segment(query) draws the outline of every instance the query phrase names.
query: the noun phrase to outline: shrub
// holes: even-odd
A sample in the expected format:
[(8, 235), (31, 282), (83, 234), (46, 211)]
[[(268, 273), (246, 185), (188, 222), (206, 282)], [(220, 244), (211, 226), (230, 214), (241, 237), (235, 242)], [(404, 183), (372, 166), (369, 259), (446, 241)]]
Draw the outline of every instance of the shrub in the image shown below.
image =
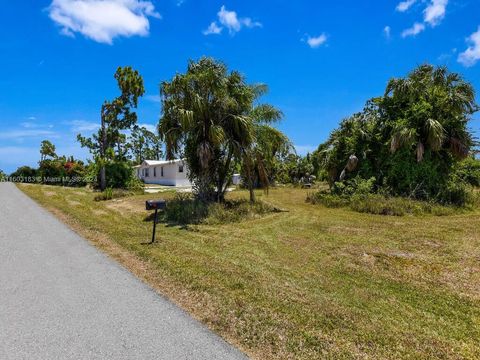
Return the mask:
[[(128, 189), (137, 192), (143, 189), (143, 185), (136, 177), (132, 167), (128, 162), (116, 161), (107, 164), (105, 167), (107, 184), (107, 188), (122, 189)], [(92, 162), (88, 167), (88, 177), (93, 181), (89, 184), (94, 188), (100, 188), (99, 179), (100, 165)]]
[(472, 190), (469, 186), (464, 183), (460, 181), (449, 180), (445, 185), (440, 191), (438, 195), (438, 202), (445, 204), (451, 204), (457, 206), (463, 206), (468, 205), (473, 203), (473, 195)]
[(316, 193), (311, 193), (307, 195), (307, 202), (314, 204), (321, 204), (327, 207), (332, 208), (337, 208), (344, 207), (349, 205), (349, 201), (347, 198), (337, 195), (326, 192), (318, 192)]
[(102, 192), (96, 195), (94, 199), (96, 201), (105, 201), (130, 196), (135, 194), (133, 192), (121, 189), (116, 189), (108, 188)]
[(38, 171), (35, 169), (28, 166), (23, 166), (18, 168), (15, 172), (13, 172), (10, 176), (12, 179), (12, 181), (19, 182), (32, 182), (32, 179), (35, 179), (38, 175)]
[(451, 207), (447, 207), (428, 202), (398, 197), (388, 197), (376, 194), (359, 197), (358, 196), (353, 198), (350, 204), (350, 208), (355, 211), (363, 213), (369, 213), (379, 215), (402, 216), (409, 214), (410, 215), (432, 214), (437, 216), (453, 214), (456, 210)]
[(208, 224), (218, 224), (238, 222), (243, 220), (255, 218), (275, 211), (274, 207), (262, 201), (257, 201), (252, 204), (246, 200), (231, 200), (224, 203), (213, 203), (208, 206), (208, 217), (202, 222)]
[(174, 199), (168, 202), (164, 215), (165, 221), (180, 224), (219, 224), (236, 222), (251, 218), (259, 217), (268, 213), (275, 212), (275, 208), (269, 204), (262, 201), (258, 201), (251, 205), (247, 200), (228, 200), (222, 203), (206, 203), (194, 198), (191, 194), (181, 193), (177, 193)]
[(135, 176), (134, 176), (128, 180), (126, 184), (126, 187), (128, 190), (137, 194), (143, 194), (144, 192), (145, 186), (144, 182), (143, 182)]
[(113, 162), (106, 165), (106, 169), (105, 169), (107, 176), (106, 175), (107, 181), (107, 187), (115, 188), (119, 188), (126, 189), (134, 177), (134, 174), (132, 166), (126, 162)]
[(329, 208), (348, 207), (352, 210), (358, 212), (379, 215), (397, 216), (430, 214), (440, 216), (453, 214), (458, 211), (458, 207), (444, 206), (431, 202), (422, 201), (399, 197), (391, 197), (380, 194), (356, 194), (349, 197), (324, 193), (317, 193), (311, 194), (307, 197), (307, 201), (314, 204), (321, 204)]
[(208, 213), (208, 205), (201, 201), (195, 199), (189, 194), (181, 193), (177, 193), (174, 199), (168, 202), (164, 213), (166, 221), (182, 224), (197, 224), (207, 217)]
[(456, 165), (455, 169), (455, 177), (461, 181), (472, 186), (476, 187), (480, 187), (480, 160), (473, 157), (469, 157)]
[(336, 182), (333, 187), (332, 193), (339, 195), (346, 196), (351, 196), (356, 194), (363, 195), (373, 193), (376, 181), (375, 176), (368, 179), (364, 179), (359, 176), (352, 179), (342, 182)]

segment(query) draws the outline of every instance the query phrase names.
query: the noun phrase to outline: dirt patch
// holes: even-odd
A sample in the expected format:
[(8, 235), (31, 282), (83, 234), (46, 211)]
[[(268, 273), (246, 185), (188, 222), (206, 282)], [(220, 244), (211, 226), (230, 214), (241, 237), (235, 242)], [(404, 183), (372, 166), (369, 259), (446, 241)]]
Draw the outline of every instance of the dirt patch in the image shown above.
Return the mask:
[(113, 200), (107, 203), (106, 206), (109, 210), (110, 209), (117, 211), (122, 214), (140, 213), (145, 211), (145, 206), (144, 202), (140, 201), (136, 201), (121, 199), (123, 200)]
[(48, 197), (52, 197), (57, 195), (56, 192), (51, 191), (47, 191), (43, 190), (43, 193)]
[(96, 209), (92, 211), (93, 213), (94, 214), (98, 216), (101, 216), (109, 214), (106, 211), (102, 210), (101, 210)]
[(81, 204), (80, 202), (73, 200), (67, 200), (67, 203), (71, 206), (80, 206)]

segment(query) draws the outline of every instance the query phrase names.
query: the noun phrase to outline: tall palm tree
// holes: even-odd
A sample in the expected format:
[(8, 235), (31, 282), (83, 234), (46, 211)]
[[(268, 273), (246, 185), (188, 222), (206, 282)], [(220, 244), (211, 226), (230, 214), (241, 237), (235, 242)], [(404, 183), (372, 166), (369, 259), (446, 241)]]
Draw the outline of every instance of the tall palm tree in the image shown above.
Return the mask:
[(159, 125), (159, 132), (166, 145), (167, 160), (178, 156), (185, 157), (190, 170), (189, 176), (193, 183), (196, 194), (203, 201), (222, 201), (234, 169), (235, 162), (241, 162), (249, 173), (248, 180), (252, 179), (254, 169), (264, 168), (268, 156), (265, 143), (266, 133), (271, 135), (271, 146), (275, 144), (274, 135), (279, 135), (268, 125), (282, 117), (282, 113), (269, 104), (255, 104), (268, 88), (264, 85), (248, 85), (242, 75), (236, 71), (228, 72), (227, 67), (222, 63), (210, 58), (203, 58), (196, 62), (190, 61), (186, 74), (178, 74), (169, 82), (162, 82), (161, 93), (163, 113)]
[(203, 58), (197, 62), (190, 61), (186, 74), (178, 74), (169, 82), (163, 82), (161, 86), (161, 93), (163, 108), (163, 113), (159, 125), (159, 132), (166, 145), (166, 151), (167, 159), (172, 159), (177, 156), (185, 157), (190, 169), (190, 177), (194, 184), (198, 197), (206, 201), (214, 200), (222, 201), (231, 175), (232, 163), (239, 148), (243, 147), (252, 142), (254, 133), (252, 121), (249, 114), (255, 95), (251, 87), (246, 84), (244, 78), (237, 72), (233, 71), (229, 73), (225, 65), (210, 58)]
[[(254, 106), (249, 114), (249, 116), (253, 124), (253, 137), (251, 142), (244, 144), (239, 148), (243, 175), (243, 177), (249, 190), (251, 203), (255, 202), (255, 196), (254, 189), (257, 184), (261, 185), (268, 190), (273, 170), (275, 160), (278, 153), (285, 153), (292, 149), (293, 147), (288, 138), (280, 131), (271, 125), (278, 122), (283, 118), (283, 112), (268, 104), (259, 104)], [(252, 85), (252, 90), (255, 95), (254, 101), (258, 99), (268, 91), (267, 85), (262, 84)]]
[(467, 129), (468, 116), (474, 113), (478, 108), (475, 102), (475, 93), (472, 86), (455, 73), (451, 73), (444, 67), (434, 67), (430, 65), (422, 65), (409, 74), (408, 78), (398, 79), (392, 79), (387, 86), (383, 102), (384, 108), (388, 113), (388, 118), (392, 120), (392, 129), (390, 141), (390, 148), (392, 153), (402, 147), (413, 148), (418, 162), (421, 162), (427, 149), (435, 153), (443, 150), (449, 152), (458, 158), (464, 158), (468, 155), (473, 144), (473, 140)]

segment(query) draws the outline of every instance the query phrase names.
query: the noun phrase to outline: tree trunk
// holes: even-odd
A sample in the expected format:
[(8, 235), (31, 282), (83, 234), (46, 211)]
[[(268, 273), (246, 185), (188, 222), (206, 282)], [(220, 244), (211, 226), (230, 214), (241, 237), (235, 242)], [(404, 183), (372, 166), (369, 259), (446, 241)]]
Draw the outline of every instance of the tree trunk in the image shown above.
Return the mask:
[(106, 172), (105, 165), (102, 165), (100, 169), (100, 187), (101, 191), (104, 191), (106, 188)]
[(103, 115), (104, 109), (102, 109), (101, 123), (102, 135), (100, 152), (101, 156), (101, 162), (102, 160), (100, 171), (100, 190), (103, 191), (106, 189), (106, 179), (105, 158), (107, 142), (107, 136), (105, 126), (104, 113)]
[(250, 199), (250, 203), (253, 204), (254, 204), (256, 200), (255, 197), (254, 187), (252, 181), (249, 181), (249, 187)]
[(244, 165), (246, 170), (246, 174), (248, 179), (248, 186), (250, 197), (250, 202), (251, 204), (255, 203), (254, 182), (252, 171), (252, 166), (253, 168), (251, 161), (250, 154), (244, 153)]
[(223, 202), (225, 198), (225, 193), (227, 189), (228, 183), (229, 171), (232, 158), (232, 150), (233, 149), (229, 148), (227, 154), (227, 156), (225, 164), (223, 168), (224, 169), (220, 168), (218, 172), (219, 174), (217, 186), (217, 202)]

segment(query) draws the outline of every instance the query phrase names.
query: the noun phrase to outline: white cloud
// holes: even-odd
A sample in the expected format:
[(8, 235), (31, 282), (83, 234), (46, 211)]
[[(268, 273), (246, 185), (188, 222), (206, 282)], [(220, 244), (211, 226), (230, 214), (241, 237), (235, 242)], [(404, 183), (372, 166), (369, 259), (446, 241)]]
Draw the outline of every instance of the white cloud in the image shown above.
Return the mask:
[(421, 23), (415, 23), (412, 27), (407, 29), (402, 32), (401, 36), (404, 38), (410, 36), (415, 36), (425, 30), (425, 25)]
[(38, 125), (36, 123), (32, 122), (28, 121), (30, 122), (22, 122), (20, 125), (24, 128), (36, 128)]
[(396, 10), (400, 12), (404, 12), (408, 10), (411, 6), (415, 4), (417, 0), (406, 0), (401, 2), (397, 5)]
[(478, 30), (472, 34), (466, 39), (469, 44), (468, 48), (463, 52), (459, 54), (458, 58), (458, 62), (467, 67), (470, 67), (476, 64), (480, 59), (480, 25)]
[(327, 39), (327, 35), (324, 33), (316, 37), (314, 37), (308, 36), (307, 40), (307, 44), (312, 48), (317, 48), (326, 43)]
[(80, 33), (93, 40), (102, 43), (112, 44), (113, 39), (120, 36), (128, 37), (137, 35), (146, 37), (149, 33), (149, 21), (148, 17), (160, 18), (151, 1), (135, 0), (53, 0), (48, 10), (50, 18), (61, 27), (61, 33), (67, 36), (74, 37), (74, 33)]
[(100, 126), (98, 123), (81, 120), (75, 120), (67, 122), (68, 125), (71, 125), (71, 131), (76, 133), (81, 132), (92, 132), (98, 129)]
[(383, 30), (383, 32), (386, 38), (389, 39), (391, 38), (391, 30), (390, 26), (385, 26)]
[(203, 33), (204, 35), (219, 34), (222, 32), (223, 28), (217, 25), (217, 24), (215, 21), (211, 23), (207, 29), (203, 31)]
[(244, 18), (239, 18), (236, 12), (227, 10), (225, 6), (222, 6), (219, 12), (217, 13), (219, 25), (215, 21), (211, 23), (207, 29), (203, 31), (203, 35), (220, 34), (224, 28), (228, 29), (230, 34), (234, 34), (239, 31), (244, 27), (249, 28), (262, 27), (262, 23), (255, 21), (248, 17)]
[(0, 139), (11, 140), (20, 140), (24, 138), (47, 137), (56, 137), (57, 135), (56, 133), (51, 131), (45, 130), (13, 130), (11, 131), (4, 131), (0, 133)]
[[(416, 22), (411, 28), (407, 29), (402, 32), (402, 37), (415, 36), (424, 31), (427, 25), (434, 27), (440, 24), (440, 22), (444, 19), (446, 12), (446, 8), (450, 0), (425, 0), (422, 2), (429, 2), (423, 12), (423, 23)], [(396, 8), (397, 11), (403, 12), (409, 9), (417, 0), (407, 0), (399, 3)]]
[(443, 19), (445, 15), (446, 11), (446, 7), (448, 4), (448, 0), (431, 0), (430, 4), (427, 7), (424, 11), (424, 21), (433, 27), (439, 24)]

